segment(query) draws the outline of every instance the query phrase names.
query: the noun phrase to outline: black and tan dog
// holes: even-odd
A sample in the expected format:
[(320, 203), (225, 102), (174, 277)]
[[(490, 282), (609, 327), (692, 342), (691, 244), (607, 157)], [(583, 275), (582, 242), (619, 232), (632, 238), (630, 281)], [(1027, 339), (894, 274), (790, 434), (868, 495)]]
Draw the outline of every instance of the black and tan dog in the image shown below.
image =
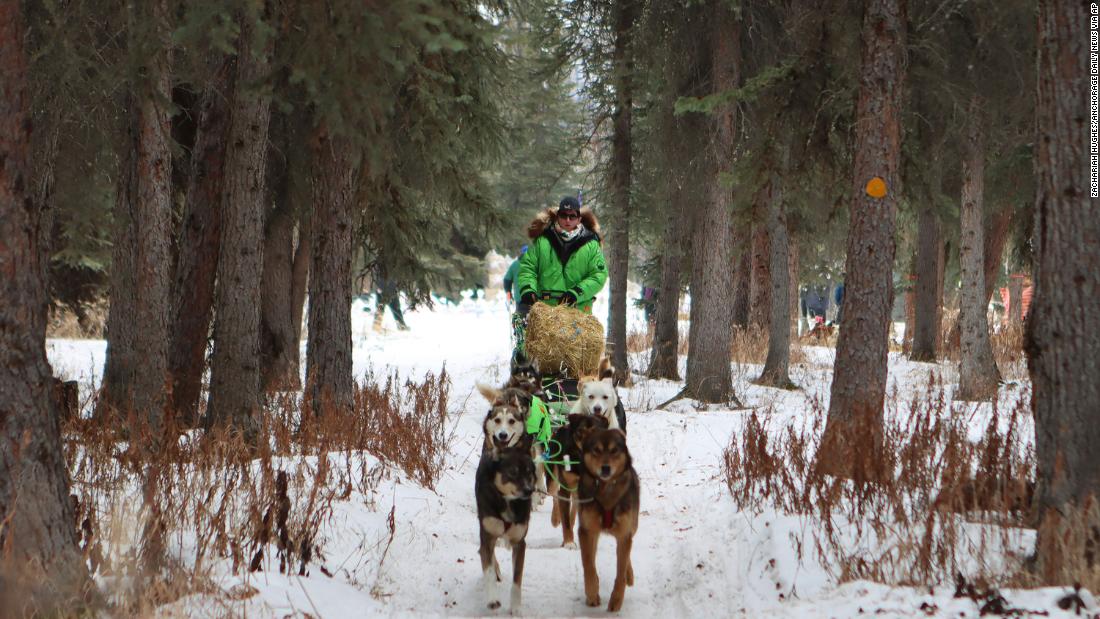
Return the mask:
[(531, 403), (531, 395), (524, 390), (513, 388), (498, 389), (479, 383), (477, 389), (490, 404), (490, 409), (483, 421), (483, 429), (485, 437), (485, 450), (495, 453), (501, 449), (509, 447), (526, 446), (530, 451), (531, 439), (526, 430), (526, 423)]
[(600, 605), (599, 580), (595, 563), (599, 535), (604, 532), (616, 537), (617, 567), (615, 579), (607, 610), (620, 611), (626, 586), (633, 586), (634, 575), (631, 560), (631, 547), (638, 525), (640, 506), (640, 485), (627, 447), (625, 434), (615, 429), (593, 431), (586, 436), (582, 445), (583, 464), (578, 489), (580, 546), (585, 585), (585, 596), (588, 607)]
[(562, 525), (563, 540), (562, 547), (575, 548), (574, 532), (576, 493), (583, 465), (582, 446), (585, 439), (592, 432), (608, 428), (608, 421), (605, 417), (583, 414), (569, 414), (567, 424), (554, 431), (552, 448), (561, 452), (551, 454), (550, 460), (554, 462), (549, 468), (551, 475), (547, 483), (550, 495), (554, 497), (551, 521), (554, 526)]
[(524, 358), (512, 368), (509, 380), (503, 388), (516, 388), (527, 392), (534, 396), (542, 396), (543, 391), (542, 386), (542, 377), (537, 360), (527, 360)]
[(475, 477), (475, 493), (480, 532), (480, 554), (487, 605), (491, 610), (500, 607), (497, 583), (502, 578), (495, 554), (497, 539), (504, 539), (511, 545), (513, 558), (513, 572), (510, 608), (513, 615), (521, 613), (521, 588), (526, 546), (525, 538), (528, 531), (535, 480), (535, 467), (528, 448), (512, 447), (499, 449), (495, 455), (488, 450), (483, 452)]

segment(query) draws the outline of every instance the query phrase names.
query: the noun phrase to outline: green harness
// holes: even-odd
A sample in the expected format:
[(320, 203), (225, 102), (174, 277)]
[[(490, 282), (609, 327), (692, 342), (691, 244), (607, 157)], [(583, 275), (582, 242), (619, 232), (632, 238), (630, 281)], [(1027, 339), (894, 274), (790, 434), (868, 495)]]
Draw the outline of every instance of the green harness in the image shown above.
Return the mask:
[(528, 434), (534, 435), (537, 441), (546, 444), (550, 439), (553, 430), (553, 426), (551, 414), (546, 405), (539, 397), (533, 396), (526, 424), (526, 430)]

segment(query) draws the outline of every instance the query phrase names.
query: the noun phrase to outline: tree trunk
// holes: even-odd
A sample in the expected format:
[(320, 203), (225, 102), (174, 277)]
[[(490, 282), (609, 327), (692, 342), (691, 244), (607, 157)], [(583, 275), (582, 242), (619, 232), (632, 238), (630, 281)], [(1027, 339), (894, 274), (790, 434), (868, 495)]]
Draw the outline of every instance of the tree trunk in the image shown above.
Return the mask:
[[(892, 303), (892, 270), (895, 251), (894, 228), (899, 176), (898, 171), (901, 148), (900, 104), (904, 81), (906, 24), (904, 3), (897, 0), (865, 0), (861, 35), (862, 49), (854, 161), (853, 195), (847, 246), (845, 293), (826, 428), (817, 460), (825, 471), (862, 481), (884, 475), (882, 451), (883, 408), (887, 375), (888, 349), (887, 331)], [(886, 182), (886, 196), (874, 198), (864, 190), (875, 176)]]
[[(689, 337), (689, 352), (684, 394), (705, 402), (728, 402), (735, 398), (732, 388), (730, 349), (732, 333), (732, 316), (730, 312), (733, 296), (732, 227), (730, 221), (730, 207), (732, 191), (723, 177), (731, 168), (736, 141), (736, 104), (728, 103), (714, 109), (715, 126), (712, 147), (714, 168), (710, 178), (709, 194), (700, 206), (702, 211), (695, 219), (691, 289), (692, 296)], [(732, 10), (723, 1), (715, 0), (710, 4), (713, 11), (711, 45), (714, 92), (723, 92), (738, 87), (740, 80), (740, 23)]]
[(982, 262), (984, 242), (983, 236), (984, 150), (978, 97), (974, 95), (970, 104), (968, 133), (963, 162), (960, 249), (961, 283), (960, 300), (960, 352), (959, 388), (955, 395), (956, 400), (971, 401), (990, 400), (996, 396), (1000, 377), (991, 349), (987, 311), (989, 297), (985, 295), (984, 270)]
[(306, 407), (313, 415), (322, 415), (331, 408), (349, 411), (353, 402), (353, 387), (351, 343), (351, 273), (353, 228), (352, 209), (355, 192), (356, 164), (351, 145), (347, 139), (318, 130), (313, 147), (314, 166), (313, 175), (312, 256), (309, 283), (309, 335), (307, 349)]
[(767, 330), (769, 326), (771, 307), (771, 252), (766, 221), (768, 205), (765, 201), (769, 189), (765, 187), (759, 191), (754, 200), (754, 222), (752, 226), (752, 243), (749, 318), (749, 325), (760, 330)]
[(294, 258), (294, 233), (296, 217), (288, 195), (287, 161), (277, 148), (272, 147), (268, 157), (269, 202), (275, 205), (268, 218), (265, 234), (262, 297), (261, 340), (262, 384), (266, 392), (295, 388), (298, 365), (295, 355), (297, 351), (297, 333), (293, 325), (292, 295)]
[(219, 253), (216, 295), (216, 319), (214, 327), (214, 346), (211, 364), (211, 386), (207, 417), (208, 425), (233, 426), (251, 440), (255, 432), (262, 400), (260, 368), (260, 326), (266, 187), (267, 138), (270, 121), (270, 93), (262, 82), (266, 77), (270, 44), (264, 49), (255, 51), (253, 41), (256, 26), (250, 16), (242, 15), (237, 59), (235, 97), (226, 156), (225, 183), (223, 198), (223, 227), (225, 234)]
[(617, 372), (617, 380), (629, 381), (630, 371), (626, 347), (626, 304), (630, 248), (631, 190), (632, 153), (631, 148), (633, 82), (632, 33), (636, 16), (636, 4), (634, 0), (617, 0), (614, 5), (615, 21), (615, 43), (613, 55), (613, 65), (616, 99), (616, 107), (613, 118), (611, 183), (615, 216), (608, 232), (610, 289), (607, 343), (611, 353), (611, 360)]
[(1023, 276), (1019, 275), (1014, 275), (1009, 278), (1008, 285), (1009, 300), (1008, 315), (1008, 323), (1013, 326), (1018, 326), (1022, 324), (1023, 314), (1022, 315), (1023, 301)]
[(312, 235), (311, 214), (303, 212), (299, 218), (297, 240), (292, 268), (291, 297), (291, 324), (294, 332), (292, 358), (294, 366), (293, 373), (293, 384), (287, 387), (296, 389), (300, 387), (300, 344), (302, 329), (305, 299), (309, 281), (310, 265), (312, 257)]
[(784, 224), (786, 229), (788, 250), (789, 312), (790, 332), (792, 338), (797, 338), (800, 330), (802, 318), (800, 310), (800, 283), (799, 279), (800, 269), (798, 243), (788, 228), (785, 220)]
[(233, 97), (229, 77), (232, 66), (223, 56), (214, 65), (212, 85), (204, 92), (200, 106), (197, 134), (186, 194), (178, 260), (173, 283), (170, 370), (173, 382), (172, 394), (175, 413), (181, 424), (193, 428), (198, 423), (198, 409), (212, 314), (222, 221), (221, 201), (224, 178), (225, 153), (230, 119), (228, 100)]
[(738, 256), (735, 271), (735, 287), (732, 311), (733, 327), (742, 329), (747, 328), (749, 321), (752, 272), (752, 261), (753, 249), (751, 243), (751, 235), (743, 233), (737, 236), (741, 241), (735, 245)]
[(0, 361), (0, 454), (0, 556), (0, 614), (7, 616), (77, 614), (90, 582), (77, 542), (75, 513), (69, 497), (69, 479), (62, 448), (57, 412), (50, 399), (51, 371), (45, 355), (45, 337), (47, 301), (45, 270), (39, 248), (41, 204), (33, 201), (30, 166), (31, 128), (29, 117), (30, 94), (27, 85), (27, 58), (24, 46), (25, 27), (19, 1), (4, 0), (0, 2), (0, 240)]
[(1042, 0), (1039, 9), (1038, 116), (1036, 172), (1038, 187), (1035, 220), (1035, 294), (1027, 318), (1027, 351), (1033, 388), (1032, 401), (1036, 431), (1038, 533), (1036, 561), (1037, 574), (1046, 585), (1069, 585), (1076, 582), (1094, 591), (1100, 588), (1097, 549), (1100, 542), (1100, 467), (1096, 467), (1096, 445), (1100, 444), (1100, 306), (1096, 303), (1100, 290), (1100, 204), (1091, 185), (1086, 135), (1089, 112), (1086, 4), (1067, 0)]
[(903, 330), (902, 354), (906, 356), (911, 355), (913, 335), (915, 327), (915, 287), (916, 275), (911, 273), (906, 275), (906, 279), (908, 287), (904, 293), (904, 308), (905, 318)]
[(771, 288), (768, 351), (764, 367), (757, 383), (785, 389), (795, 387), (789, 377), (790, 341), (790, 272), (787, 223), (783, 200), (781, 175), (775, 174), (770, 184), (766, 223), (770, 254)]
[(983, 246), (983, 263), (985, 299), (987, 304), (997, 287), (998, 273), (1003, 263), (1003, 256), (1013, 217), (1013, 209), (1007, 206), (1003, 206), (990, 216), (986, 230)]
[[(168, 361), (170, 261), (172, 205), (170, 176), (171, 162), (169, 58), (166, 32), (159, 26), (152, 35), (152, 47), (155, 51), (148, 56), (141, 71), (143, 86), (135, 89), (144, 94), (130, 100), (128, 105), (129, 133), (123, 147), (122, 159), (126, 166), (120, 173), (120, 181), (130, 186), (120, 189), (119, 199), (128, 201), (120, 206), (126, 211), (120, 221), (131, 228), (118, 240), (132, 244), (132, 289), (112, 290), (110, 326), (119, 327), (119, 320), (130, 320), (130, 333), (117, 339), (108, 333), (107, 366), (123, 365), (117, 374), (106, 372), (104, 393), (110, 408), (148, 424), (156, 435), (161, 427), (170, 388)], [(167, 23), (167, 3), (161, 0), (146, 6), (134, 6), (132, 20), (158, 24)], [(106, 382), (112, 376), (124, 378), (125, 382)], [(124, 258), (121, 263), (124, 269), (129, 261)]]
[(664, 206), (667, 215), (665, 233), (663, 240), (664, 252), (661, 257), (661, 279), (657, 302), (653, 345), (651, 359), (647, 374), (651, 378), (662, 378), (672, 380), (680, 380), (678, 365), (678, 354), (679, 336), (678, 319), (681, 290), (680, 284), (682, 243), (681, 238), (683, 232), (681, 204), (676, 193), (670, 192), (670, 202)]
[(940, 218), (929, 208), (925, 208), (920, 211), (918, 218), (918, 245), (916, 265), (916, 281), (914, 295), (914, 324), (910, 358), (914, 361), (934, 362), (937, 358), (938, 344), (941, 337), (941, 328), (942, 304), (940, 276), (943, 248)]

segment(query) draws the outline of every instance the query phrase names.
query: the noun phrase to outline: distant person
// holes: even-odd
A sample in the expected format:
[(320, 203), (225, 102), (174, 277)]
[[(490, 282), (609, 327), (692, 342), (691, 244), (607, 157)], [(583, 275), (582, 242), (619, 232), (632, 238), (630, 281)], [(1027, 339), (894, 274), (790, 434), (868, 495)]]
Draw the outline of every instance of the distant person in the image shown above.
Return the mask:
[(635, 301), (635, 305), (642, 308), (647, 324), (653, 322), (656, 305), (656, 289), (648, 286), (644, 286), (641, 292), (641, 296)]
[(376, 280), (377, 284), (375, 294), (376, 305), (373, 329), (377, 332), (381, 332), (385, 309), (388, 306), (398, 325), (398, 329), (404, 331), (410, 330), (404, 319), (400, 301), (400, 294), (395, 284), (383, 276)]
[(503, 288), (509, 303), (513, 303), (519, 295), (517, 276), (519, 269), (521, 259), (528, 249), (528, 245), (524, 244), (521, 247), (519, 256), (511, 263), (506, 272), (503, 279)]

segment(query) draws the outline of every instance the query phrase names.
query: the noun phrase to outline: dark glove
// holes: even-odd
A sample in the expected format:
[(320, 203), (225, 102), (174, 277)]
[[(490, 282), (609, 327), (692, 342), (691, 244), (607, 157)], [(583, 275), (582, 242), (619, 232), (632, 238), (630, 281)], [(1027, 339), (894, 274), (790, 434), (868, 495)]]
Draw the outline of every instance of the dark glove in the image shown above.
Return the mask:
[(524, 305), (531, 306), (536, 302), (537, 298), (535, 292), (525, 292), (521, 297), (520, 303)]
[(568, 306), (574, 306), (577, 302), (577, 297), (571, 292), (566, 292), (561, 295), (561, 303)]

